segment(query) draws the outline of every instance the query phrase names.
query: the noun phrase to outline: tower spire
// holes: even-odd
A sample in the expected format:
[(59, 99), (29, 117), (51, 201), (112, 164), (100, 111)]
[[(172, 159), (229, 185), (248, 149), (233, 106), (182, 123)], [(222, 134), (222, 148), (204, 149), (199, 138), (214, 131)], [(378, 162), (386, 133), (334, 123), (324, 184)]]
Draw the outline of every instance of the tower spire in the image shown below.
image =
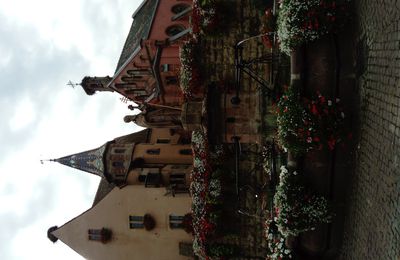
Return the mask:
[(98, 148), (66, 156), (56, 159), (45, 160), (41, 160), (42, 165), (46, 161), (50, 161), (57, 162), (64, 165), (80, 170), (91, 173), (103, 178), (105, 169), (104, 164), (104, 154), (106, 149), (107, 143), (102, 146)]

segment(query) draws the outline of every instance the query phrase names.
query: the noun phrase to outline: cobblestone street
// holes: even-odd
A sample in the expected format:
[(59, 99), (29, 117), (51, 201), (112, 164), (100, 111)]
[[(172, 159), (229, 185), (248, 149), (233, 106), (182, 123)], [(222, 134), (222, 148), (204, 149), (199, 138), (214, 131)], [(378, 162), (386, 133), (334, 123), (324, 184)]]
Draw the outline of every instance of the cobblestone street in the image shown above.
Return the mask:
[(400, 259), (400, 110), (400, 1), (379, 0), (357, 0), (355, 5), (357, 16), (356, 21), (357, 25), (355, 62), (356, 66), (356, 79), (359, 95), (359, 127), (356, 142), (355, 168), (352, 175), (348, 180), (351, 184), (348, 193), (345, 218), (345, 231), (341, 258), (358, 260), (365, 259)]

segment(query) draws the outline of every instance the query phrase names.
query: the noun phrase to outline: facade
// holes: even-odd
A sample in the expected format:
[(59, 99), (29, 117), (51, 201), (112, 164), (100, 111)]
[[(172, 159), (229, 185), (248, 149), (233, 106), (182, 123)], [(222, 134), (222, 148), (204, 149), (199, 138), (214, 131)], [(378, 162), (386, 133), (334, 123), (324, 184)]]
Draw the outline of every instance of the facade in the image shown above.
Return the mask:
[(87, 259), (191, 259), (193, 254), (190, 250), (192, 241), (191, 235), (184, 231), (190, 218), (191, 206), (191, 199), (189, 195), (190, 173), (192, 169), (193, 160), (189, 134), (182, 128), (181, 117), (181, 107), (184, 101), (178, 78), (180, 67), (179, 46), (190, 31), (188, 15), (191, 11), (192, 0), (145, 0), (132, 16), (133, 22), (113, 76), (97, 77), (85, 77), (80, 84), (88, 96), (103, 91), (116, 92), (139, 105), (140, 115), (126, 116), (126, 123), (133, 122), (147, 129), (112, 140), (95, 149), (74, 154), (52, 160), (67, 166), (99, 176), (101, 180), (92, 207), (88, 210), (60, 227), (54, 226), (47, 231), (48, 238), (53, 242), (60, 240)]
[(188, 193), (190, 172), (192, 168), (192, 157), (190, 145), (185, 137), (169, 129), (148, 129), (114, 139), (95, 149), (63, 157), (53, 161), (99, 176), (102, 180), (92, 208), (60, 227), (49, 228), (48, 235), (53, 242), (59, 239), (87, 259), (164, 259), (186, 259), (189, 257), (180, 255), (179, 246), (183, 244), (191, 243), (191, 235), (184, 231), (184, 222), (191, 210), (191, 200)]
[[(163, 188), (153, 188), (149, 189), (142, 186), (128, 186), (121, 189), (115, 188), (103, 199), (87, 211), (58, 228), (49, 231), (51, 236), (62, 241), (86, 259), (106, 260), (113, 259), (131, 259), (172, 260), (187, 259), (191, 257), (180, 255), (179, 245), (192, 242), (192, 237), (181, 228), (185, 214), (190, 213), (190, 200), (188, 196), (164, 196), (165, 192)], [(153, 219), (153, 227), (149, 226), (147, 218)]]
[(175, 107), (180, 107), (183, 102), (183, 95), (180, 89), (178, 77), (180, 68), (179, 51), (179, 47), (186, 35), (190, 32), (188, 16), (191, 10), (192, 1), (188, 0), (145, 0), (139, 8), (133, 15), (133, 22), (124, 46), (115, 72), (113, 77), (86, 77), (82, 80), (81, 85), (87, 94), (91, 95), (98, 91), (114, 91), (139, 104), (160, 104)]

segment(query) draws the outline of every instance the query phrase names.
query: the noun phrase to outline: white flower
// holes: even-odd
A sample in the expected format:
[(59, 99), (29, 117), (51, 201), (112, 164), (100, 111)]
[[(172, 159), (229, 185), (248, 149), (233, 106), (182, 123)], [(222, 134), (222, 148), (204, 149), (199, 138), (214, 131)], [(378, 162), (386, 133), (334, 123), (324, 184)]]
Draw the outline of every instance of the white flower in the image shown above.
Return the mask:
[(344, 118), (345, 118), (345, 116), (344, 112), (341, 112), (341, 117)]
[(307, 143), (312, 143), (312, 138), (310, 137), (307, 138)]
[(298, 174), (296, 170), (295, 172), (294, 170), (293, 175), (297, 175)]
[(327, 101), (328, 106), (331, 106), (332, 105), (332, 101), (330, 100)]
[(340, 99), (338, 98), (336, 98), (336, 103), (339, 103), (340, 101)]

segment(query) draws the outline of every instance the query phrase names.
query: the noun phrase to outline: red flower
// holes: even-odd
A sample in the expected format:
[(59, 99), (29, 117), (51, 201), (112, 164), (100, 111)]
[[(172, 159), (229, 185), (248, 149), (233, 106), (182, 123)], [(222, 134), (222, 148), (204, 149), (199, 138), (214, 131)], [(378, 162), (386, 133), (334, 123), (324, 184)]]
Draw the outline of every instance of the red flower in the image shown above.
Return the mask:
[(315, 142), (319, 142), (320, 140), (320, 138), (318, 137), (313, 137), (313, 141)]
[(321, 95), (320, 94), (319, 99), (321, 104), (324, 104), (326, 101), (325, 97)]
[(317, 108), (315, 104), (312, 104), (311, 111), (311, 112), (313, 115), (317, 115), (318, 113), (318, 112)]
[(333, 150), (334, 149), (336, 144), (336, 140), (332, 137), (328, 140), (328, 146), (330, 150)]

